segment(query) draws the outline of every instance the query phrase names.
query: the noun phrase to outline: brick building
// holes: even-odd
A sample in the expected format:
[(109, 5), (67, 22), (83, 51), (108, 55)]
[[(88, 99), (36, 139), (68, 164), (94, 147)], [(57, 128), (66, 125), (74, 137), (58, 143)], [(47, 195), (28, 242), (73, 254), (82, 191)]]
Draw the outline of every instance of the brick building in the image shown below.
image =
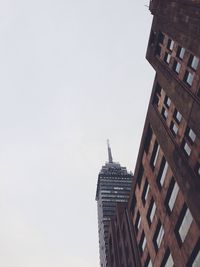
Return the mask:
[[(113, 234), (117, 238), (116, 230), (120, 227), (124, 212), (128, 211), (128, 215), (131, 223), (131, 242), (136, 245), (133, 255), (132, 266), (127, 263), (123, 266), (162, 267), (200, 267), (200, 261), (200, 61), (200, 0), (152, 0), (149, 7), (153, 16), (153, 20), (146, 57), (156, 72), (155, 78), (137, 161), (128, 208), (118, 212), (110, 228), (110, 266), (122, 266), (114, 261), (115, 247)], [(122, 236), (118, 243), (128, 239)], [(139, 263), (135, 264), (137, 257), (139, 257)], [(127, 248), (131, 249), (130, 243)], [(119, 258), (120, 253), (116, 252)], [(122, 214), (120, 219), (118, 214)]]
[(117, 267), (140, 267), (140, 261), (137, 244), (130, 213), (127, 208), (127, 203), (118, 203), (117, 206), (115, 215), (112, 219), (110, 224), (108, 242), (108, 259), (109, 263), (108, 266)]
[(154, 16), (147, 51), (147, 59), (156, 71), (156, 75), (154, 83), (135, 172), (136, 183), (133, 188), (129, 205), (133, 220), (142, 266), (200, 266), (200, 156), (200, 66), (199, 62), (200, 54), (200, 1), (166, 1), (152, 0), (150, 4), (150, 10)]

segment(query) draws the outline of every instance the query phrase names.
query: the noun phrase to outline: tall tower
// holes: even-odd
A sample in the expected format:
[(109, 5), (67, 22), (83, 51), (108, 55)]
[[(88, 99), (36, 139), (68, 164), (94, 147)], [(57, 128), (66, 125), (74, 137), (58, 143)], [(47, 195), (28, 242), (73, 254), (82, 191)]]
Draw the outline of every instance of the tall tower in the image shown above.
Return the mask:
[(131, 187), (132, 177), (131, 173), (128, 173), (126, 167), (121, 167), (119, 163), (113, 162), (112, 154), (110, 146), (108, 140), (108, 161), (102, 168), (98, 176), (97, 188), (96, 193), (96, 197), (98, 212), (98, 224), (99, 240), (100, 262), (101, 267), (108, 267), (108, 236), (109, 226), (111, 218), (115, 215), (116, 204), (120, 202), (121, 203), (126, 203), (128, 200)]

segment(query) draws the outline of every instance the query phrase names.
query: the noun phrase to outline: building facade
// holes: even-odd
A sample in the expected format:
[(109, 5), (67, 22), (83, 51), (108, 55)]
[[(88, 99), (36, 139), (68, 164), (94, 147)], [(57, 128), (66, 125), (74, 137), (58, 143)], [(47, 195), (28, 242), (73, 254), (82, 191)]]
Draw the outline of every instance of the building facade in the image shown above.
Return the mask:
[(155, 70), (156, 74), (145, 125), (136, 168), (134, 176), (136, 181), (132, 190), (129, 205), (141, 259), (141, 266), (147, 267), (151, 266), (168, 267), (177, 266), (175, 267), (190, 266), (195, 267), (200, 266), (200, 149), (200, 33), (200, 1), (164, 0), (151, 0), (150, 5), (150, 10), (154, 16), (150, 36), (146, 57)]
[(140, 262), (139, 251), (137, 246), (136, 239), (134, 231), (130, 213), (127, 208), (127, 203), (117, 204), (115, 215), (111, 220), (109, 231), (108, 244), (108, 266), (117, 267), (141, 267)]
[(105, 267), (109, 266), (108, 263), (108, 242), (109, 226), (111, 218), (115, 215), (115, 212), (117, 203), (127, 203), (130, 192), (131, 185), (132, 181), (132, 174), (128, 173), (125, 167), (121, 167), (120, 163), (113, 162), (112, 156), (111, 149), (108, 142), (108, 161), (102, 168), (98, 176), (97, 188), (96, 193), (96, 197), (98, 212), (98, 225), (99, 241), (100, 263), (100, 267)]
[[(156, 72), (139, 152), (129, 201), (128, 208), (124, 207), (124, 211), (128, 210), (128, 216), (131, 223), (130, 236), (132, 244), (136, 244), (137, 249), (133, 250), (133, 262), (131, 266), (152, 267), (200, 267), (200, 261), (200, 0), (151, 0), (149, 8), (153, 16), (153, 20), (146, 57)], [(117, 230), (121, 225), (124, 213), (120, 210), (116, 216), (121, 218), (113, 220), (109, 238), (111, 242), (109, 246), (110, 266), (123, 266), (118, 263), (124, 258), (117, 249), (117, 245), (128, 237), (122, 237), (122, 241), (117, 240)], [(140, 261), (135, 264), (138, 256)], [(126, 262), (124, 266), (130, 265)]]

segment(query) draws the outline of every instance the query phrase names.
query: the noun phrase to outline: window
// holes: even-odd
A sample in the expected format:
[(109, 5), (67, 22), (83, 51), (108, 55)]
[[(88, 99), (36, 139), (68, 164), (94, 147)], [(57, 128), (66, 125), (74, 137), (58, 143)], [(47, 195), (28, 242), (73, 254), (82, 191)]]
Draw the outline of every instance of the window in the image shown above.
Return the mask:
[(173, 40), (169, 38), (168, 41), (167, 47), (171, 52), (173, 50), (174, 42)]
[(185, 54), (185, 48), (181, 47), (182, 46), (178, 46), (177, 53), (177, 57), (180, 57), (178, 58), (183, 59), (183, 58)]
[(164, 182), (168, 168), (168, 164), (164, 157), (163, 156), (161, 163), (159, 171), (157, 178), (157, 182), (159, 189), (161, 189), (164, 183)]
[(176, 125), (177, 124), (172, 121), (170, 125), (170, 129), (173, 135), (176, 136), (178, 132), (178, 126)]
[(200, 265), (200, 239), (199, 239), (195, 247), (189, 260), (186, 267), (199, 267)]
[(164, 230), (162, 225), (160, 221), (161, 220), (159, 220), (157, 225), (155, 233), (153, 239), (154, 246), (156, 251), (158, 250), (161, 244), (164, 234)]
[(144, 267), (153, 267), (152, 262), (149, 255), (148, 255), (146, 260), (145, 263)]
[(185, 154), (187, 158), (190, 156), (191, 152), (191, 145), (193, 145), (193, 142), (194, 144), (196, 138), (196, 134), (194, 132), (191, 128), (187, 127), (186, 129), (184, 138), (182, 142), (182, 147)]
[(189, 209), (187, 207), (185, 203), (180, 214), (180, 216), (178, 220), (177, 224), (175, 228), (175, 233), (178, 241), (180, 245), (183, 243), (186, 237), (192, 223), (193, 219)]
[(172, 267), (174, 266), (174, 262), (170, 252), (169, 247), (166, 251), (160, 267)]
[(155, 167), (158, 155), (159, 154), (160, 146), (156, 140), (155, 142), (151, 158), (150, 163), (150, 164), (152, 168), (153, 170), (154, 168)]
[(161, 113), (162, 116), (166, 121), (168, 114), (167, 110), (163, 107)]
[(169, 108), (171, 103), (171, 99), (167, 96), (165, 96), (164, 102), (167, 108)]
[(194, 143), (196, 138), (196, 134), (194, 132), (191, 128), (187, 127), (186, 131), (186, 135), (191, 144), (193, 144)]
[(189, 157), (191, 153), (191, 149), (187, 142), (184, 140), (183, 139), (182, 146), (183, 150), (185, 155), (186, 155), (187, 159)]
[(147, 179), (146, 179), (143, 191), (142, 196), (142, 200), (144, 205), (145, 204), (148, 194), (150, 187), (148, 182)]
[(153, 220), (156, 210), (156, 206), (153, 198), (152, 197), (150, 204), (147, 214), (147, 219), (149, 226), (150, 226)]
[(188, 62), (188, 66), (195, 70), (196, 70), (198, 66), (199, 60), (196, 56), (192, 55), (191, 54)]
[(164, 62), (168, 64), (169, 64), (171, 56), (171, 55), (166, 52), (164, 58)]
[(145, 248), (146, 244), (146, 238), (144, 232), (142, 232), (141, 240), (140, 241), (139, 245), (141, 254), (142, 254)]
[(193, 82), (194, 76), (195, 75), (190, 72), (186, 70), (184, 77), (183, 81), (184, 79), (184, 83), (185, 82), (189, 85), (191, 86)]
[(141, 217), (139, 211), (138, 211), (135, 223), (136, 231), (137, 232), (139, 230), (141, 222)]
[(172, 68), (173, 68), (174, 71), (178, 74), (179, 74), (181, 68), (181, 64), (175, 60)]
[(173, 116), (175, 120), (178, 124), (181, 122), (182, 116), (178, 110), (176, 109), (175, 108)]
[(172, 177), (169, 187), (166, 197), (165, 201), (165, 205), (168, 212), (169, 213), (171, 213), (173, 209), (179, 190), (179, 187), (177, 183), (174, 178), (175, 177)]

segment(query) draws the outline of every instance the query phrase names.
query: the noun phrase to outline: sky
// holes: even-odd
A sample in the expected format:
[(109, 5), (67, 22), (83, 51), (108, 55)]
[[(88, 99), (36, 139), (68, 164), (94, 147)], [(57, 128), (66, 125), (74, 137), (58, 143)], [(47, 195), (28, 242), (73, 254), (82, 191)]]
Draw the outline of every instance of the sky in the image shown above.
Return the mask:
[(148, 0), (47, 0), (0, 0), (0, 174), (0, 266), (7, 267), (99, 267), (97, 212), (95, 198), (97, 178), (101, 167), (107, 160), (106, 141), (109, 137), (113, 155), (113, 159), (133, 172), (136, 160), (155, 72), (145, 58), (152, 17), (148, 9)]

